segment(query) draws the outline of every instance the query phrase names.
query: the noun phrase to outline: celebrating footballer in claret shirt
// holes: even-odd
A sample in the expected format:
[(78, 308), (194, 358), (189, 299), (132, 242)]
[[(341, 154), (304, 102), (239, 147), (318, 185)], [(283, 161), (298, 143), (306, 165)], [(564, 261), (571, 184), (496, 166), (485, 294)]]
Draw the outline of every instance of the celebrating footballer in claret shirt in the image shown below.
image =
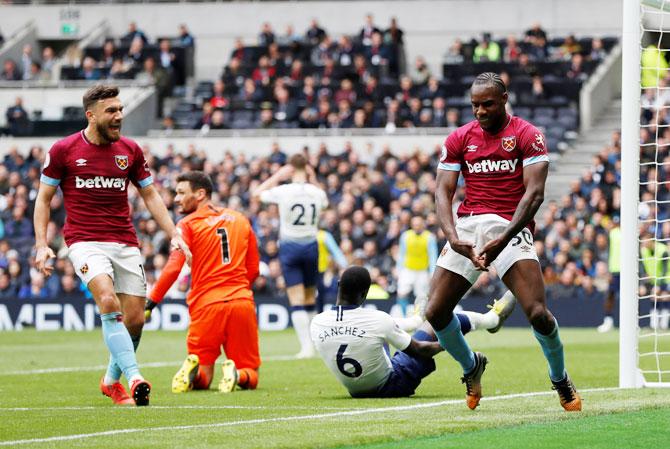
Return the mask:
[[(109, 366), (100, 383), (101, 392), (112, 399), (115, 404), (140, 406), (149, 404), (151, 385), (140, 373), (135, 353), (139, 344), (144, 322), (144, 308), (146, 292), (146, 280), (137, 238), (130, 217), (127, 189), (131, 183), (137, 188), (147, 207), (158, 224), (172, 239), (172, 246), (180, 249), (190, 262), (190, 252), (177, 230), (161, 198), (154, 187), (152, 177), (140, 147), (134, 141), (121, 136), (123, 106), (119, 98), (119, 89), (113, 86), (97, 85), (88, 90), (83, 97), (83, 104), (88, 124), (85, 129), (55, 143), (50, 150), (44, 163), (34, 216), (36, 244), (36, 266), (44, 275), (50, 275), (53, 269), (48, 260), (55, 257), (53, 250), (48, 246), (46, 236), (50, 213), (50, 203), (59, 186), (62, 192), (67, 216), (63, 232), (71, 260), (77, 274), (91, 292), (101, 314), (103, 337), (110, 354)], [(130, 396), (120, 381), (122, 373), (130, 386)]]
[[(426, 315), (443, 347), (460, 363), (464, 373), (467, 405), (472, 409), (477, 407), (482, 394), (481, 379), (488, 360), (482, 353), (472, 351), (463, 336), (459, 322), (452, 311), (482, 272), (492, 266), (517, 299), (528, 319), (549, 365), (549, 377), (564, 409), (570, 411), (581, 410), (581, 399), (565, 369), (564, 355), (557, 322), (546, 306), (544, 281), (533, 241), (534, 217), (544, 198), (544, 187), (548, 172), (549, 159), (543, 134), (531, 124), (506, 112), (507, 90), (500, 76), (494, 73), (481, 73), (471, 86), (471, 101), (475, 120), (457, 129), (446, 139), (438, 168), (436, 204), (441, 226), (448, 240), (439, 258), (433, 275)], [(457, 212), (458, 219), (454, 221), (452, 210), (453, 198), (461, 173), (465, 182), (465, 197)]]

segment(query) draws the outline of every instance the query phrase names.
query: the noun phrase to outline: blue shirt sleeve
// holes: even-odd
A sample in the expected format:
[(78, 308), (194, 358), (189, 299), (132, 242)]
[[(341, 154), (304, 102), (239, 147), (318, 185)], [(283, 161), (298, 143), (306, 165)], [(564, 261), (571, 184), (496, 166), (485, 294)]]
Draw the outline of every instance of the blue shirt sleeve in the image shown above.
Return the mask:
[(434, 272), (438, 256), (438, 249), (437, 240), (435, 236), (431, 234), (428, 241), (428, 246), (429, 266), (429, 270), (431, 274)]
[(343, 253), (340, 248), (337, 244), (333, 236), (329, 232), (325, 232), (325, 238), (324, 242), (330, 254), (338, 265), (339, 267), (343, 269), (347, 267), (347, 261)]
[(399, 244), (398, 256), (397, 260), (396, 269), (399, 270), (403, 268), (404, 266), (406, 250), (407, 250), (406, 245), (406, 233), (404, 232), (400, 235)]

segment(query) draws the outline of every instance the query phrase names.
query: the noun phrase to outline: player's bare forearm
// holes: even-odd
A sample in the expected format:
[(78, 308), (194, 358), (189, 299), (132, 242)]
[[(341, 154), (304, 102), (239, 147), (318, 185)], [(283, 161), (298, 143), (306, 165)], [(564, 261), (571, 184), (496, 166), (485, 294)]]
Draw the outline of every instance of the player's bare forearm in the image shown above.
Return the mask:
[(545, 184), (548, 172), (548, 163), (542, 162), (524, 168), (524, 182), (526, 190), (518, 205), (512, 218), (503, 235), (504, 241), (508, 242), (531, 222), (544, 200), (544, 196)]
[(147, 208), (156, 222), (163, 231), (165, 231), (170, 238), (174, 237), (176, 233), (176, 227), (161, 197), (152, 184), (148, 186), (138, 190), (143, 199)]
[(437, 177), (436, 200), (436, 205), (439, 223), (449, 242), (457, 241), (458, 237), (453, 217), (453, 198), (456, 190), (459, 174), (459, 172), (439, 170)]
[(56, 191), (56, 187), (42, 183), (41, 182), (35, 202), (34, 215), (34, 229), (35, 233), (36, 247), (43, 247), (47, 246), (47, 228), (50, 217), (50, 206), (51, 200)]

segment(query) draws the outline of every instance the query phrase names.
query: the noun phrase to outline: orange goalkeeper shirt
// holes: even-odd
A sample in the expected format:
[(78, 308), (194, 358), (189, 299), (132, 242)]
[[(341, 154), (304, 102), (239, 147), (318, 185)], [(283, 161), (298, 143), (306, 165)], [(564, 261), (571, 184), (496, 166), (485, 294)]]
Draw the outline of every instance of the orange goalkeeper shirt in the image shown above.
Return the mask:
[[(177, 226), (181, 229), (182, 235), (192, 253), (191, 276), (191, 289), (187, 297), (187, 302), (191, 311), (197, 308), (205, 307), (210, 304), (235, 299), (254, 299), (251, 287), (259, 272), (259, 254), (255, 235), (248, 219), (242, 214), (231, 209), (219, 208), (209, 203), (203, 205), (180, 221)], [(185, 261), (185, 255), (180, 251), (176, 250), (171, 253), (168, 261), (149, 296), (155, 302), (160, 302), (178, 276)]]

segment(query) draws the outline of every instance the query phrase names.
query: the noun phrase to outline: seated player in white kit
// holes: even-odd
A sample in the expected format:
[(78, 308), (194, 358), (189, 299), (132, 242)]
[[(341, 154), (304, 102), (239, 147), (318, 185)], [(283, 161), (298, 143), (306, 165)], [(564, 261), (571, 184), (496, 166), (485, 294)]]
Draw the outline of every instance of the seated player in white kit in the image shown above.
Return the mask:
[[(407, 319), (398, 322), (385, 312), (361, 307), (372, 281), (366, 268), (353, 266), (346, 269), (340, 280), (337, 302), (331, 309), (317, 315), (311, 322), (311, 336), (317, 351), (328, 367), (352, 397), (404, 397), (411, 396), (422, 380), (435, 370), (434, 356), (442, 350), (429, 323), (423, 322), (412, 337), (405, 331)], [(493, 333), (498, 331), (507, 317), (511, 314), (516, 303), (514, 296), (508, 290), (500, 301), (495, 301), (489, 313), (461, 312), (456, 314), (461, 324), (463, 334), (475, 329), (484, 328)], [(391, 358), (388, 348), (389, 344), (399, 350)]]

